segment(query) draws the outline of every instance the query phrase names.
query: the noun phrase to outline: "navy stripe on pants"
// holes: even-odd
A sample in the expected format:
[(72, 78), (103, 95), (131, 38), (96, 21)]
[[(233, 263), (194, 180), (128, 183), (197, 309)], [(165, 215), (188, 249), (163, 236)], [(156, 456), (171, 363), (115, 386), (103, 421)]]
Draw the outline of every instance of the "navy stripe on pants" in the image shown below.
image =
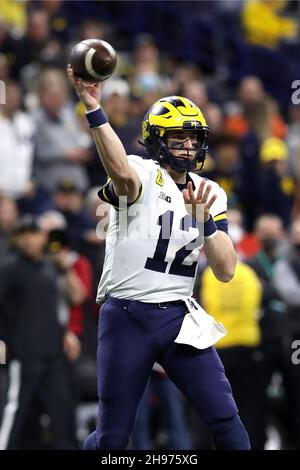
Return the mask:
[(124, 301), (109, 297), (100, 310), (97, 361), (99, 412), (97, 430), (85, 440), (84, 449), (126, 449), (133, 429), (137, 408), (147, 383), (154, 362), (159, 362), (177, 386), (194, 404), (198, 412), (208, 425), (213, 435), (216, 448), (225, 449), (249, 449), (249, 440), (244, 427), (240, 420), (229, 383), (225, 375), (224, 369), (214, 346), (201, 351), (189, 346), (173, 343), (180, 329), (186, 309), (184, 304), (175, 306), (171, 304), (166, 308), (162, 309), (152, 305), (136, 301)]

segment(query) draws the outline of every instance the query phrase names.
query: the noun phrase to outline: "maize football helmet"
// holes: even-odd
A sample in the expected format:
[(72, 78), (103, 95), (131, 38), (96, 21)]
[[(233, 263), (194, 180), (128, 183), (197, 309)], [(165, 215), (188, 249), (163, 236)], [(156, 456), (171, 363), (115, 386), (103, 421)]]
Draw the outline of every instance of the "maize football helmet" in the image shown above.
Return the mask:
[[(207, 138), (209, 133), (209, 129), (203, 116), (200, 110), (193, 102), (186, 98), (178, 96), (169, 96), (161, 99), (152, 105), (146, 114), (142, 123), (142, 132), (143, 142), (149, 158), (156, 160), (163, 165), (168, 163), (175, 172), (184, 172), (197, 169), (202, 170), (206, 156), (207, 148)], [(193, 159), (176, 158), (172, 153), (172, 147), (168, 146), (167, 139), (168, 131), (186, 131), (188, 130), (195, 132), (197, 136), (197, 143), (194, 147), (195, 155)]]

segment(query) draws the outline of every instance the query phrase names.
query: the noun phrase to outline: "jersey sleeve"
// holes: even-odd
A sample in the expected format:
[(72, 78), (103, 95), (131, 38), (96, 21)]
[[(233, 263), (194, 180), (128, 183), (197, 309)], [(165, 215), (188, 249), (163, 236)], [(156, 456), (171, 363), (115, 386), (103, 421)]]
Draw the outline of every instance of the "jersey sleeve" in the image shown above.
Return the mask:
[(211, 193), (217, 195), (217, 199), (213, 204), (210, 211), (214, 221), (216, 223), (218, 230), (228, 233), (227, 209), (227, 196), (225, 192), (217, 183), (213, 182), (212, 186), (213, 184)]
[(101, 200), (111, 205), (116, 209), (118, 209), (119, 203), (118, 196), (116, 195), (114, 190), (112, 181), (110, 177), (108, 177), (107, 181), (104, 186), (102, 186), (98, 192), (98, 195)]
[[(135, 170), (138, 175), (141, 182), (141, 186), (136, 200), (132, 202), (127, 204), (127, 208), (128, 207), (134, 204), (142, 199), (143, 193), (150, 176), (150, 171), (149, 167), (148, 162), (140, 157), (134, 155), (130, 155), (127, 157), (130, 166), (135, 169)], [(119, 210), (119, 199), (114, 189), (112, 180), (108, 177), (106, 184), (98, 191), (98, 195), (100, 199), (112, 205), (115, 209)]]

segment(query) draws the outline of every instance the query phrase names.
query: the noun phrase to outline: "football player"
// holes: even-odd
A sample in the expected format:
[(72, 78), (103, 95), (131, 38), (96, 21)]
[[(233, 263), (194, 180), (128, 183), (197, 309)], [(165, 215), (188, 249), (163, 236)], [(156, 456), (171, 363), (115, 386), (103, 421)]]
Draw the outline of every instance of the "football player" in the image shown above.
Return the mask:
[(102, 162), (108, 175), (108, 182), (99, 192), (99, 198), (111, 204), (110, 222), (107, 236), (105, 264), (98, 290), (97, 302), (102, 304), (99, 320), (99, 343), (97, 355), (99, 410), (97, 430), (86, 438), (83, 449), (126, 449), (132, 431), (137, 408), (154, 363), (158, 361), (177, 386), (194, 404), (198, 412), (208, 425), (217, 449), (249, 449), (248, 435), (242, 423), (222, 364), (213, 345), (224, 333), (222, 325), (218, 324), (197, 305), (191, 297), (200, 250), (203, 246), (208, 261), (215, 275), (220, 281), (227, 282), (234, 276), (236, 255), (231, 241), (227, 234), (226, 211), (226, 194), (216, 183), (204, 179), (192, 171), (203, 167), (209, 130), (200, 109), (188, 99), (176, 96), (162, 98), (151, 107), (142, 123), (143, 142), (149, 158), (145, 159), (134, 155), (127, 156), (123, 145), (111, 127), (100, 105), (101, 85), (87, 86), (80, 79), (74, 78), (71, 66), (68, 66), (68, 76), (87, 111), (86, 116)]

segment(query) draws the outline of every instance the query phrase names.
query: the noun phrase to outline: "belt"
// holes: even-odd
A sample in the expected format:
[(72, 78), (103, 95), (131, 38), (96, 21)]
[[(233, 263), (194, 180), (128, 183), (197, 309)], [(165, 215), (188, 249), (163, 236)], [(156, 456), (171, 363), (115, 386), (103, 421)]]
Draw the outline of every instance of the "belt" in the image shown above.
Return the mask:
[(130, 303), (139, 304), (145, 309), (166, 309), (173, 306), (182, 306), (186, 303), (182, 300), (169, 301), (165, 302), (153, 303), (143, 302), (135, 300), (125, 299), (119, 299), (112, 297), (108, 295), (107, 294), (106, 301), (114, 305), (118, 306), (122, 308), (126, 308)]

